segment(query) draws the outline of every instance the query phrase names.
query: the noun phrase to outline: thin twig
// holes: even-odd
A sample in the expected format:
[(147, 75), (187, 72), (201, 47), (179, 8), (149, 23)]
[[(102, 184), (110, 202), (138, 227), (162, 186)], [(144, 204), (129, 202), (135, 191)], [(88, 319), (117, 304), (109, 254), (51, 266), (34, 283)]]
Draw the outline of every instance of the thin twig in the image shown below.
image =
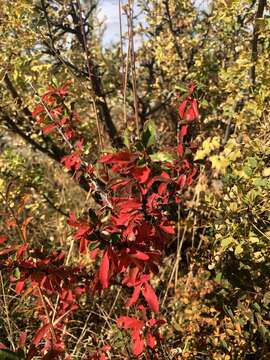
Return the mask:
[(251, 43), (251, 59), (252, 65), (250, 69), (250, 80), (253, 88), (254, 88), (256, 81), (256, 64), (258, 57), (258, 48), (259, 32), (259, 28), (258, 19), (263, 17), (264, 10), (267, 4), (267, 0), (259, 0), (258, 5), (258, 6), (254, 21), (255, 23), (253, 29), (253, 35)]
[(134, 0), (129, 0), (128, 3), (128, 23), (129, 31), (128, 31), (130, 47), (130, 58), (132, 77), (133, 100), (134, 103), (135, 119), (137, 137), (139, 138), (140, 131), (139, 124), (139, 120), (138, 99), (137, 89), (136, 68), (136, 63), (134, 45), (134, 35), (133, 24), (134, 4)]
[[(93, 75), (94, 77), (92, 63), (90, 59), (90, 55), (87, 41), (86, 36), (83, 20), (83, 14), (80, 2), (80, 0), (77, 0), (77, 5), (79, 12), (80, 24), (82, 37), (83, 39), (83, 46), (85, 54), (86, 62), (88, 72), (89, 82), (93, 81)], [(95, 93), (91, 91), (91, 96), (93, 100), (94, 111), (95, 115), (97, 131), (98, 132), (99, 144), (99, 150), (101, 154), (101, 152), (103, 148), (102, 138), (101, 134), (101, 130), (98, 117)]]
[(42, 304), (47, 318), (47, 320), (50, 325), (50, 329), (52, 336), (53, 342), (56, 343), (56, 335), (54, 330), (53, 323), (50, 317), (48, 309), (41, 289), (38, 285), (37, 287)]
[(13, 333), (11, 324), (9, 316), (9, 313), (7, 301), (5, 293), (3, 280), (2, 273), (0, 270), (0, 275), (1, 287), (3, 300), (4, 304), (4, 308), (6, 316), (7, 325), (8, 329), (8, 338), (11, 344), (13, 350), (15, 350), (15, 346), (13, 338)]
[(84, 326), (80, 335), (73, 350), (72, 355), (74, 356), (80, 343), (83, 339), (85, 335), (87, 328), (88, 322), (92, 313), (93, 312), (89, 312), (89, 313), (86, 319)]

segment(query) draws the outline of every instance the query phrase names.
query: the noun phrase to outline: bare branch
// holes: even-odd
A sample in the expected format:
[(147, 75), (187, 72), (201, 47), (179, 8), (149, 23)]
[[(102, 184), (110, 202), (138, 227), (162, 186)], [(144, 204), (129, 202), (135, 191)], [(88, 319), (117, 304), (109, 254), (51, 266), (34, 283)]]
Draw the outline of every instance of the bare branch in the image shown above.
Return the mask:
[(259, 0), (258, 2), (258, 6), (257, 11), (255, 17), (255, 22), (253, 30), (253, 35), (251, 43), (251, 56), (252, 66), (250, 70), (250, 80), (253, 88), (254, 88), (256, 81), (256, 64), (258, 57), (258, 48), (259, 30), (258, 19), (262, 18), (263, 16), (264, 10), (267, 4), (267, 0)]

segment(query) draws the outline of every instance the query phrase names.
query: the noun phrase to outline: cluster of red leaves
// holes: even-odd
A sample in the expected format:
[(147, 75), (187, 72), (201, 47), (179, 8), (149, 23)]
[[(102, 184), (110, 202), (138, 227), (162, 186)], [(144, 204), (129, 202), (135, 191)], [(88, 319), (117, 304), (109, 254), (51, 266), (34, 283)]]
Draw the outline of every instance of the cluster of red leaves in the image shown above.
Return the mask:
[[(98, 249), (93, 252), (100, 255), (100, 265), (92, 286), (93, 291), (109, 288), (110, 281), (119, 280), (123, 286), (132, 289), (132, 295), (126, 302), (126, 307), (147, 305), (148, 309), (155, 313), (159, 313), (159, 305), (158, 298), (150, 282), (152, 276), (158, 274), (158, 266), (161, 262), (163, 252), (168, 242), (174, 235), (174, 223), (168, 210), (170, 205), (182, 201), (181, 195), (192, 183), (197, 170), (184, 155), (184, 137), (187, 133), (188, 123), (180, 127), (178, 136), (179, 140), (178, 149), (181, 144), (182, 152), (177, 151), (179, 156), (173, 163), (165, 162), (159, 168), (150, 161), (146, 152), (132, 151), (128, 149), (106, 155), (99, 159), (101, 163), (106, 165), (110, 170), (106, 175), (108, 200), (111, 205), (111, 209), (109, 213), (105, 205), (96, 211), (94, 223), (79, 222), (71, 215), (69, 221), (70, 225), (77, 228), (74, 238), (80, 242), (80, 251), (86, 251), (88, 246)], [(146, 324), (156, 325), (157, 321), (152, 318), (144, 321), (126, 317), (120, 317), (117, 322), (118, 326), (126, 329), (130, 329), (134, 355), (139, 355), (146, 345), (154, 347), (155, 343), (154, 339), (148, 331), (146, 343), (142, 334)], [(191, 121), (198, 117), (197, 101), (191, 97), (191, 92), (184, 101), (180, 104), (179, 113), (183, 120)], [(101, 220), (106, 217), (106, 221)]]
[[(32, 340), (32, 345), (37, 348), (43, 338), (44, 339), (43, 348), (43, 352), (49, 350), (54, 350), (55, 354), (64, 351), (64, 334), (63, 330), (65, 325), (78, 308), (77, 301), (81, 295), (85, 293), (90, 281), (90, 276), (79, 267), (77, 268), (65, 266), (65, 256), (63, 251), (59, 252), (54, 251), (48, 254), (44, 253), (38, 249), (34, 249), (26, 258), (21, 254), (16, 253), (15, 257), (9, 257), (1, 262), (1, 268), (10, 273), (10, 282), (16, 282), (15, 292), (23, 299), (31, 295), (33, 302), (33, 306), (37, 309), (38, 317), (43, 325), (37, 330), (36, 334)], [(50, 307), (54, 308), (52, 321), (49, 322), (47, 308), (44, 301), (45, 297), (50, 303)], [(16, 276), (12, 275), (14, 269), (19, 269), (20, 273), (19, 281)], [(53, 305), (54, 300), (56, 305)]]
[(131, 337), (132, 343), (132, 351), (135, 356), (140, 355), (144, 350), (146, 346), (152, 349), (160, 342), (162, 338), (159, 332), (159, 327), (165, 322), (162, 320), (157, 320), (152, 318), (148, 321), (146, 314), (146, 310), (144, 306), (140, 305), (137, 309), (141, 311), (141, 318), (139, 319), (127, 316), (122, 316), (117, 319), (117, 325), (119, 328), (123, 328), (129, 332)]
[[(183, 202), (196, 174), (196, 168), (192, 163), (190, 156), (186, 156), (185, 147), (190, 146), (184, 140), (190, 122), (198, 117), (197, 101), (193, 97), (194, 88), (190, 87), (188, 95), (179, 106), (179, 114), (184, 123), (179, 125), (178, 144), (174, 151), (177, 155), (173, 161), (161, 161), (153, 163), (147, 149), (125, 149), (102, 156), (99, 163), (105, 165), (101, 180), (105, 187), (102, 191), (101, 201), (96, 209), (89, 209), (90, 220), (77, 219), (74, 214), (70, 214), (68, 224), (75, 229), (74, 238), (79, 244), (80, 253), (87, 253), (97, 259), (98, 269), (91, 283), (81, 266), (70, 269), (64, 265), (65, 256), (63, 252), (58, 253), (44, 254), (36, 250), (34, 255), (26, 252), (28, 245), (24, 244), (15, 258), (9, 258), (5, 264), (7, 269), (16, 267), (20, 268), (20, 278), (16, 285), (16, 293), (20, 295), (27, 286), (22, 296), (32, 293), (36, 300), (36, 304), (39, 309), (39, 317), (43, 324), (37, 332), (32, 342), (36, 348), (43, 338), (45, 341), (44, 350), (62, 351), (64, 347), (63, 338), (63, 328), (65, 323), (77, 309), (77, 299), (87, 291), (97, 292), (100, 294), (113, 283), (119, 284), (127, 294), (126, 308), (132, 307), (137, 312), (141, 309), (142, 319), (126, 316), (120, 316), (117, 321), (118, 327), (127, 330), (131, 337), (133, 355), (138, 356), (143, 352), (146, 346), (152, 349), (162, 340), (157, 329), (164, 323), (146, 315), (159, 312), (159, 304), (158, 297), (151, 283), (154, 276), (158, 274), (164, 251), (168, 243), (175, 235), (175, 213), (179, 202)], [(87, 175), (91, 187), (100, 174), (84, 158), (82, 140), (78, 139), (72, 127), (72, 120), (67, 117), (64, 102), (69, 84), (59, 89), (52, 86), (32, 112), (37, 122), (43, 125), (42, 130), (45, 135), (55, 131), (70, 145), (71, 153), (63, 158), (62, 162), (65, 167), (78, 173), (77, 177)], [(52, 315), (53, 319), (49, 322), (43, 294), (49, 299), (56, 295), (57, 301)], [(108, 348), (96, 351), (93, 359), (105, 359)], [(0, 243), (4, 243), (7, 239), (1, 235)], [(84, 279), (83, 285), (79, 286), (82, 278)], [(28, 257), (24, 258), (25, 253)]]
[(32, 115), (36, 120), (38, 124), (42, 125), (41, 129), (44, 135), (48, 135), (56, 130), (65, 137), (68, 141), (74, 138), (76, 134), (73, 124), (74, 120), (78, 121), (79, 119), (78, 115), (74, 113), (70, 113), (65, 105), (64, 101), (67, 95), (69, 88), (71, 84), (71, 81), (67, 81), (65, 85), (59, 88), (52, 86), (50, 86), (48, 91), (40, 98), (40, 102), (36, 105), (32, 113)]
[[(37, 318), (41, 324), (31, 341), (31, 346), (27, 354), (27, 359), (32, 359), (37, 353), (39, 346), (42, 340), (42, 353), (49, 351), (50, 359), (58, 358), (59, 353), (64, 352), (64, 329), (66, 324), (72, 317), (78, 308), (78, 302), (81, 295), (85, 293), (89, 287), (91, 279), (88, 273), (81, 267), (70, 267), (65, 264), (65, 253), (62, 251), (45, 251), (38, 248), (31, 248), (28, 238), (27, 227), (33, 217), (26, 217), (25, 220), (20, 220), (23, 216), (23, 209), (29, 197), (27, 193), (21, 200), (16, 208), (9, 210), (8, 199), (8, 194), (5, 199), (7, 206), (7, 211), (2, 214), (7, 227), (15, 234), (20, 234), (19, 239), (15, 236), (8, 237), (4, 235), (0, 235), (0, 270), (4, 270), (5, 275), (9, 275), (9, 279), (11, 283), (16, 283), (15, 289), (16, 293), (21, 299), (30, 298), (34, 309), (36, 310)], [(18, 347), (23, 346), (21, 340)], [(20, 335), (26, 337), (25, 332)]]

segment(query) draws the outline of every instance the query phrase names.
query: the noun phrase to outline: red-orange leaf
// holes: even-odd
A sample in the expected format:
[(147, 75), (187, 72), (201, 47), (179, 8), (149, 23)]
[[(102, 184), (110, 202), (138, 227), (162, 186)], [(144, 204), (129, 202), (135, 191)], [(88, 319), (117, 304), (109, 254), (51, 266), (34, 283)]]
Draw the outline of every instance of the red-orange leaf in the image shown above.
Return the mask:
[(107, 288), (108, 286), (109, 267), (109, 258), (108, 253), (106, 250), (105, 252), (101, 262), (99, 272), (99, 279), (101, 284), (103, 288)]
[(0, 238), (0, 244), (2, 244), (7, 241), (8, 237), (5, 235), (1, 235)]
[(40, 342), (47, 334), (50, 330), (51, 326), (50, 324), (46, 324), (40, 328), (36, 334), (32, 342), (35, 346), (38, 346)]
[(14, 290), (16, 290), (16, 294), (20, 294), (23, 289), (25, 285), (25, 281), (23, 280), (19, 280), (21, 281), (18, 281), (16, 285), (16, 289)]
[(178, 110), (179, 112), (180, 117), (183, 119), (184, 117), (185, 112), (187, 104), (187, 100), (184, 100), (179, 106)]
[(138, 300), (140, 294), (141, 288), (140, 284), (139, 286), (135, 286), (133, 293), (127, 304), (127, 307), (129, 307), (136, 304)]
[(136, 338), (133, 343), (132, 350), (132, 351), (135, 356), (139, 356), (143, 351), (145, 346), (144, 343), (144, 338), (143, 338), (140, 336)]
[(154, 348), (156, 343), (155, 338), (151, 333), (148, 333), (147, 336), (147, 345), (151, 348), (153, 349)]
[(142, 293), (150, 308), (151, 308), (153, 312), (157, 313), (159, 310), (159, 305), (158, 300), (153, 288), (152, 287), (149, 283), (145, 282), (144, 286), (142, 289)]
[(151, 171), (147, 166), (142, 166), (144, 167), (139, 167), (132, 169), (131, 174), (139, 183), (145, 183), (148, 179), (150, 175)]
[(53, 132), (56, 127), (56, 125), (54, 124), (50, 124), (45, 126), (42, 128), (42, 131), (45, 136), (46, 135), (51, 134), (49, 133)]
[(29, 246), (29, 243), (26, 243), (18, 249), (16, 255), (17, 258), (21, 257), (25, 252)]

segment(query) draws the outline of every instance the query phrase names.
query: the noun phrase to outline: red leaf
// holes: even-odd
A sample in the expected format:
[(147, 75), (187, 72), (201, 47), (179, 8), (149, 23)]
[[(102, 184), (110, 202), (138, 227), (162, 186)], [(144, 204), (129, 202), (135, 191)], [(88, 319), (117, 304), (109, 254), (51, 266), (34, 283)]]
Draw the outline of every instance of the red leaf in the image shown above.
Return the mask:
[(25, 243), (24, 245), (19, 248), (16, 254), (17, 259), (18, 258), (22, 256), (29, 246), (29, 243)]
[(191, 172), (188, 176), (187, 180), (187, 184), (190, 186), (192, 184), (194, 175), (196, 174), (197, 170), (196, 168), (193, 168)]
[(141, 289), (141, 285), (137, 286), (135, 286), (134, 289), (133, 293), (130, 299), (127, 304), (127, 307), (129, 307), (133, 305), (135, 305), (138, 300), (140, 293)]
[(163, 171), (162, 170), (161, 177), (165, 179), (170, 180), (170, 176), (167, 172)]
[(179, 106), (178, 110), (179, 114), (182, 119), (184, 118), (185, 111), (187, 103), (187, 100), (184, 100)]
[(67, 95), (67, 91), (70, 86), (71, 82), (72, 81), (67, 81), (65, 85), (62, 87), (58, 88), (58, 89), (57, 93), (63, 98)]
[(27, 236), (26, 231), (28, 225), (33, 218), (31, 217), (29, 217), (24, 220), (21, 228), (23, 237), (25, 241), (27, 240)]
[(0, 250), (0, 255), (4, 255), (17, 250), (18, 249), (18, 245), (14, 245), (7, 248), (3, 248), (5, 249)]
[(41, 114), (42, 115), (38, 115), (37, 114), (36, 119), (37, 124), (40, 124), (44, 122), (45, 118), (45, 116)]
[(75, 132), (71, 129), (68, 129), (68, 130), (64, 132), (65, 137), (69, 140), (73, 138), (75, 136)]
[(44, 109), (43, 105), (39, 104), (34, 108), (34, 112), (33, 110), (32, 115), (34, 117), (44, 111)]
[(80, 238), (86, 237), (91, 230), (91, 227), (87, 224), (83, 224), (83, 223), (78, 226), (78, 231), (75, 233), (74, 238), (77, 240), (82, 239)]
[(27, 333), (25, 332), (21, 332), (19, 338), (19, 340), (18, 344), (20, 348), (24, 347), (25, 345)]
[(144, 183), (147, 181), (150, 175), (151, 171), (147, 166), (143, 166), (145, 167), (139, 167), (132, 169), (131, 174), (136, 180), (143, 184)]
[(196, 99), (193, 99), (189, 97), (187, 97), (180, 105), (178, 111), (179, 109), (179, 114), (182, 119), (185, 120), (191, 121), (198, 117), (199, 115), (198, 108), (198, 104)]
[(67, 221), (67, 224), (74, 227), (79, 227), (80, 225), (81, 224), (77, 221), (75, 216), (74, 213), (71, 212), (69, 215), (69, 217)]
[(147, 336), (147, 345), (151, 348), (153, 349), (154, 348), (156, 343), (155, 338), (151, 333), (148, 333)]
[(108, 286), (108, 282), (109, 264), (109, 258), (108, 253), (106, 250), (105, 252), (101, 262), (99, 272), (99, 279), (101, 284), (103, 288), (107, 288)]
[(182, 144), (178, 144), (177, 149), (177, 153), (180, 159), (183, 155), (184, 149)]
[(129, 255), (136, 259), (145, 261), (149, 260), (149, 255), (146, 254), (140, 251), (136, 250), (135, 253), (130, 253)]
[(81, 253), (85, 253), (86, 252), (89, 241), (85, 238), (83, 236), (80, 240), (79, 252)]
[(69, 155), (64, 156), (61, 161), (61, 163), (63, 163), (65, 167), (69, 170), (72, 168), (74, 168), (77, 172), (81, 166), (81, 160), (79, 156), (76, 152), (74, 152)]
[(52, 97), (53, 91), (49, 91), (43, 95), (42, 98), (43, 102), (44, 102), (49, 105), (53, 105), (55, 103), (56, 99), (54, 97), (53, 95)]
[(161, 225), (163, 224), (159, 225), (159, 228), (166, 233), (174, 235), (172, 234), (175, 234), (174, 227), (171, 225)]
[(199, 115), (197, 104), (197, 100), (195, 99), (191, 99), (189, 102), (189, 106), (186, 111), (184, 116), (186, 120), (191, 121), (198, 117)]
[(102, 347), (102, 351), (107, 351), (111, 350), (111, 346), (109, 345), (105, 345)]
[(32, 339), (32, 343), (36, 346), (38, 346), (40, 342), (47, 334), (50, 330), (51, 326), (50, 324), (46, 324), (40, 328), (36, 334), (33, 340)]
[(191, 103), (191, 105), (194, 115), (195, 118), (199, 117), (198, 104), (198, 103), (196, 99), (193, 99)]
[(45, 136), (46, 135), (50, 134), (55, 129), (56, 125), (54, 124), (50, 124), (45, 126), (42, 128), (42, 131)]
[(14, 290), (16, 290), (16, 294), (20, 294), (23, 289), (25, 285), (25, 280), (21, 280), (19, 281), (18, 281), (16, 285), (16, 289)]
[(164, 183), (161, 183), (158, 188), (158, 194), (161, 195), (165, 195), (165, 194), (167, 190), (168, 184)]
[(59, 123), (61, 126), (65, 125), (68, 119), (64, 117), (59, 121)]
[(117, 319), (117, 326), (121, 328), (122, 327), (125, 329), (131, 329), (140, 331), (143, 327), (144, 326), (144, 322), (135, 318), (133, 318), (126, 316), (122, 316)]
[(54, 117), (60, 116), (61, 115), (63, 110), (61, 106), (59, 106), (55, 108), (50, 111), (50, 114)]
[(129, 269), (129, 273), (128, 274), (124, 279), (122, 283), (128, 285), (126, 286), (131, 287), (135, 285), (137, 276), (139, 271), (139, 268), (137, 267), (133, 267)]
[(121, 152), (110, 154), (103, 156), (100, 160), (100, 162), (109, 164), (118, 163), (125, 163), (129, 162), (134, 159), (134, 155), (128, 151), (121, 151)]
[(180, 132), (180, 136), (183, 137), (187, 134), (188, 125), (185, 125), (181, 127)]
[(114, 190), (118, 190), (118, 189), (126, 186), (132, 181), (130, 180), (121, 180), (117, 182), (111, 186), (111, 189)]
[(186, 183), (186, 176), (187, 175), (183, 174), (181, 175), (180, 175), (177, 181), (177, 183), (180, 187), (184, 187)]
[(151, 285), (146, 282), (144, 284), (144, 288), (142, 288), (142, 293), (150, 308), (156, 313), (159, 311), (159, 305), (157, 297)]
[(142, 205), (141, 202), (135, 199), (123, 199), (125, 200), (120, 199), (116, 204), (117, 206), (121, 207), (121, 210), (124, 211), (131, 212), (133, 210), (137, 210), (141, 209)]
[(140, 335), (138, 338), (137, 336), (133, 343), (132, 350), (133, 354), (136, 356), (138, 356), (143, 352), (145, 344), (144, 346), (144, 340)]
[(6, 235), (1, 235), (0, 238), (0, 244), (2, 244), (6, 242), (8, 238)]

